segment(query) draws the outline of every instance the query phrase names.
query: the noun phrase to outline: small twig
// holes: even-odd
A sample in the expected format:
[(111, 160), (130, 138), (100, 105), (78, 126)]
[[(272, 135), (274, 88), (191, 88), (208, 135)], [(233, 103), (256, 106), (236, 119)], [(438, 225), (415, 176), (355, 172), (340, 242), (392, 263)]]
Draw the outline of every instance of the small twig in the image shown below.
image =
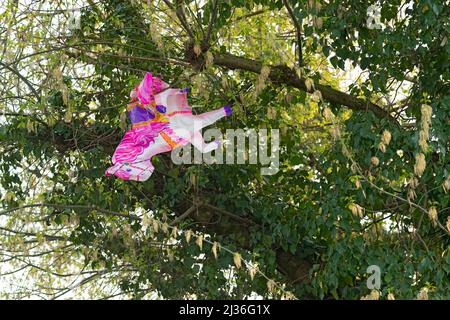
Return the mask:
[(252, 17), (258, 15), (262, 14), (266, 12), (266, 10), (260, 10), (252, 12), (251, 13), (240, 16), (236, 18), (231, 22), (234, 23), (238, 21)]
[(254, 222), (245, 218), (239, 216), (224, 209), (216, 207), (212, 205), (206, 203), (202, 203), (201, 206), (205, 207), (218, 212), (225, 215), (229, 216), (234, 219), (246, 224), (249, 225), (255, 224)]
[(174, 6), (167, 0), (163, 0), (170, 9), (175, 10), (176, 14), (180, 21), (180, 22), (185, 30), (188, 34), (191, 39), (195, 39), (194, 33), (192, 31), (187, 22), (186, 16), (185, 16), (183, 8), (181, 5), (181, 1), (176, 0), (175, 9)]
[(21, 79), (29, 88), (38, 101), (40, 101), (41, 97), (29, 80), (25, 77), (16, 69), (7, 64), (4, 63), (0, 61), (0, 65), (9, 70)]
[(175, 219), (170, 223), (170, 226), (174, 226), (175, 225), (179, 222), (187, 217), (198, 208), (198, 205), (196, 204), (194, 204), (182, 214)]
[(283, 0), (283, 3), (287, 10), (293, 22), (296, 29), (297, 40), (298, 52), (298, 62), (300, 67), (304, 66), (303, 65), (302, 45), (301, 34), (301, 27), (297, 19), (294, 14), (294, 13), (287, 0)]
[(205, 38), (205, 43), (209, 43), (210, 37), (211, 37), (212, 29), (214, 22), (214, 21), (216, 18), (218, 9), (217, 0), (215, 0), (213, 4), (213, 11), (212, 11), (210, 20), (208, 24), (208, 27), (207, 32)]
[(34, 204), (29, 204), (16, 207), (0, 211), (0, 216), (9, 214), (8, 213), (27, 208), (40, 207), (46, 207), (74, 209), (82, 209), (95, 210), (99, 212), (111, 215), (124, 217), (125, 218), (129, 218), (135, 220), (139, 220), (140, 218), (136, 216), (107, 210), (91, 205), (66, 205), (60, 204), (40, 203)]

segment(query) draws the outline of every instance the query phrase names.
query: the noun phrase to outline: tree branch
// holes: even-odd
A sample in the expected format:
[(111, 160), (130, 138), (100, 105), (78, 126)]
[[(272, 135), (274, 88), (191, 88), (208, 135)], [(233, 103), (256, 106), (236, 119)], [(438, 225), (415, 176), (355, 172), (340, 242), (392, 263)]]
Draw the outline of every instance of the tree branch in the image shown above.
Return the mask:
[[(394, 118), (386, 111), (379, 106), (369, 101), (365, 101), (361, 99), (319, 83), (314, 83), (314, 88), (321, 92), (323, 98), (331, 103), (342, 105), (354, 110), (370, 111), (379, 117), (383, 118), (387, 118), (393, 122), (397, 123), (396, 119)], [(214, 54), (214, 62), (217, 66), (221, 66), (230, 69), (240, 69), (256, 73), (260, 73), (262, 67), (262, 63), (258, 61), (229, 54)], [(308, 89), (305, 83), (306, 79), (298, 77), (295, 72), (286, 66), (282, 65), (277, 66), (271, 66), (271, 71), (269, 77), (272, 82), (281, 83), (295, 87), (303, 91), (312, 93), (315, 90), (312, 88)]]
[(186, 16), (185, 16), (181, 1), (177, 0), (176, 0), (175, 9), (174, 6), (167, 0), (163, 0), (170, 9), (175, 10), (177, 16), (180, 21), (180, 22), (185, 30), (188, 34), (191, 39), (195, 39), (194, 34), (189, 25), (187, 22)]
[(233, 20), (232, 23), (238, 22), (238, 21), (252, 17), (258, 15), (262, 14), (268, 11), (264, 10), (259, 10), (257, 11), (251, 12), (249, 13), (238, 17)]
[(215, 20), (217, 16), (218, 6), (217, 0), (215, 0), (213, 4), (213, 11), (212, 11), (210, 20), (208, 24), (208, 27), (207, 32), (205, 36), (204, 42), (207, 43), (209, 43), (212, 31), (212, 28)]
[(175, 219), (170, 223), (170, 226), (174, 226), (175, 225), (179, 222), (187, 217), (199, 207), (195, 204), (194, 204), (182, 214)]
[(4, 63), (0, 61), (0, 65), (9, 70), (16, 75), (29, 87), (33, 94), (37, 99), (39, 101), (41, 98), (37, 91), (36, 90), (33, 86), (20, 72), (9, 65)]
[[(198, 203), (198, 207), (211, 210), (210, 214), (214, 215), (223, 214), (223, 219), (220, 219), (212, 224), (203, 217), (199, 217), (195, 214), (190, 217), (200, 226), (206, 227), (209, 234), (228, 236), (231, 234), (237, 239), (238, 246), (246, 250), (252, 250), (253, 245), (250, 239), (251, 231), (255, 228), (262, 228), (256, 221), (245, 218), (235, 213), (232, 213), (227, 210), (205, 203)], [(309, 271), (312, 265), (311, 257), (305, 257), (302, 253), (303, 248), (299, 246), (297, 252), (293, 254), (289, 252), (285, 252), (282, 248), (272, 248), (276, 254), (276, 261), (278, 270), (286, 276), (291, 283), (299, 283), (306, 284), (309, 280)], [(194, 206), (190, 206), (180, 217), (189, 215)], [(177, 218), (171, 225), (180, 219)]]
[(58, 208), (65, 209), (63, 208), (72, 209), (80, 209), (95, 210), (102, 213), (127, 218), (135, 220), (141, 220), (137, 216), (106, 210), (94, 205), (68, 205), (62, 204), (40, 203), (36, 203), (34, 204), (28, 204), (20, 206), (7, 209), (0, 211), (0, 216), (6, 215), (10, 213), (15, 211), (20, 210), (27, 208), (42, 207), (47, 207)]
[(304, 66), (303, 65), (302, 45), (301, 34), (301, 28), (299, 23), (294, 14), (294, 13), (287, 0), (283, 0), (283, 3), (287, 10), (293, 22), (296, 29), (297, 40), (298, 52), (298, 62), (300, 67)]

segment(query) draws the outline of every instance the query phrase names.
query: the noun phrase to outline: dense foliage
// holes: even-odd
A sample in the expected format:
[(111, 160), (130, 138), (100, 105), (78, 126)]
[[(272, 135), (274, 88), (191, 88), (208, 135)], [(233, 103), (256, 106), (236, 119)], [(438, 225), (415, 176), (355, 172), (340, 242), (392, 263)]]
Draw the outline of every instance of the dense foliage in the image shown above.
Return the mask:
[[(289, 1), (252, 0), (164, 1), (84, 0), (68, 6), (67, 1), (8, 1), (0, 6), (0, 198), (0, 289), (6, 297), (179, 298), (243, 298), (255, 295), (271, 298), (325, 299), (396, 298), (449, 299), (450, 259), (450, 188), (449, 1), (435, 0), (390, 1), (330, 0)], [(158, 73), (174, 87), (192, 87), (189, 99), (196, 114), (214, 109), (233, 101), (235, 114), (216, 123), (217, 128), (272, 128), (280, 130), (280, 169), (276, 175), (261, 175), (260, 164), (174, 165), (168, 153), (153, 158), (157, 170), (147, 182), (139, 183), (103, 176), (115, 147), (128, 127), (125, 110), (130, 89), (138, 83), (146, 70)], [(367, 288), (368, 266), (379, 266), (382, 285), (377, 289)], [(378, 28), (367, 27), (368, 6), (378, 4), (381, 8)]]

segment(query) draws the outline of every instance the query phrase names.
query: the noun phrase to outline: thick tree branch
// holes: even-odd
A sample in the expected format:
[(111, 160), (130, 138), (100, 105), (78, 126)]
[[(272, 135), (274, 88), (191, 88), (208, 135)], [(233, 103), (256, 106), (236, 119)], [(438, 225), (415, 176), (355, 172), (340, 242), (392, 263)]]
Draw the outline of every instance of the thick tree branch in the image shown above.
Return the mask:
[[(361, 110), (370, 111), (377, 115), (378, 117), (387, 118), (392, 121), (397, 122), (390, 114), (379, 106), (369, 101), (365, 101), (361, 99), (319, 83), (314, 83), (314, 88), (321, 92), (323, 98), (329, 102), (335, 104), (342, 105), (354, 110)], [(214, 63), (218, 66), (224, 67), (230, 69), (237, 69), (244, 70), (256, 73), (260, 73), (262, 67), (262, 63), (258, 61), (229, 54), (215, 54), (214, 59)], [(313, 88), (308, 89), (305, 82), (306, 78), (299, 78), (294, 71), (286, 66), (272, 66), (269, 77), (272, 82), (276, 83), (280, 83), (292, 86), (306, 92), (314, 92)]]

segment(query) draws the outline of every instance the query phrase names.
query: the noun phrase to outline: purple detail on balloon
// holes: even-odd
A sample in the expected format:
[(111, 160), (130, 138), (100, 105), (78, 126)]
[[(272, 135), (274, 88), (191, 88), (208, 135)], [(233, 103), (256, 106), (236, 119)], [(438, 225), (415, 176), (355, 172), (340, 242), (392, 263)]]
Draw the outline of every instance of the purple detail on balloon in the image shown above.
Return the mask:
[(161, 113), (165, 113), (166, 111), (166, 107), (163, 105), (156, 105), (156, 107), (155, 107), (157, 111)]
[(143, 107), (136, 106), (129, 112), (129, 116), (132, 123), (132, 124), (137, 123), (155, 118), (155, 115), (153, 111), (149, 109), (141, 108)]
[(133, 170), (131, 168), (127, 168), (126, 170), (127, 172), (131, 172)]
[(231, 115), (233, 111), (230, 105), (226, 104), (228, 105), (226, 105), (223, 107), (226, 114), (226, 116), (230, 116)]

